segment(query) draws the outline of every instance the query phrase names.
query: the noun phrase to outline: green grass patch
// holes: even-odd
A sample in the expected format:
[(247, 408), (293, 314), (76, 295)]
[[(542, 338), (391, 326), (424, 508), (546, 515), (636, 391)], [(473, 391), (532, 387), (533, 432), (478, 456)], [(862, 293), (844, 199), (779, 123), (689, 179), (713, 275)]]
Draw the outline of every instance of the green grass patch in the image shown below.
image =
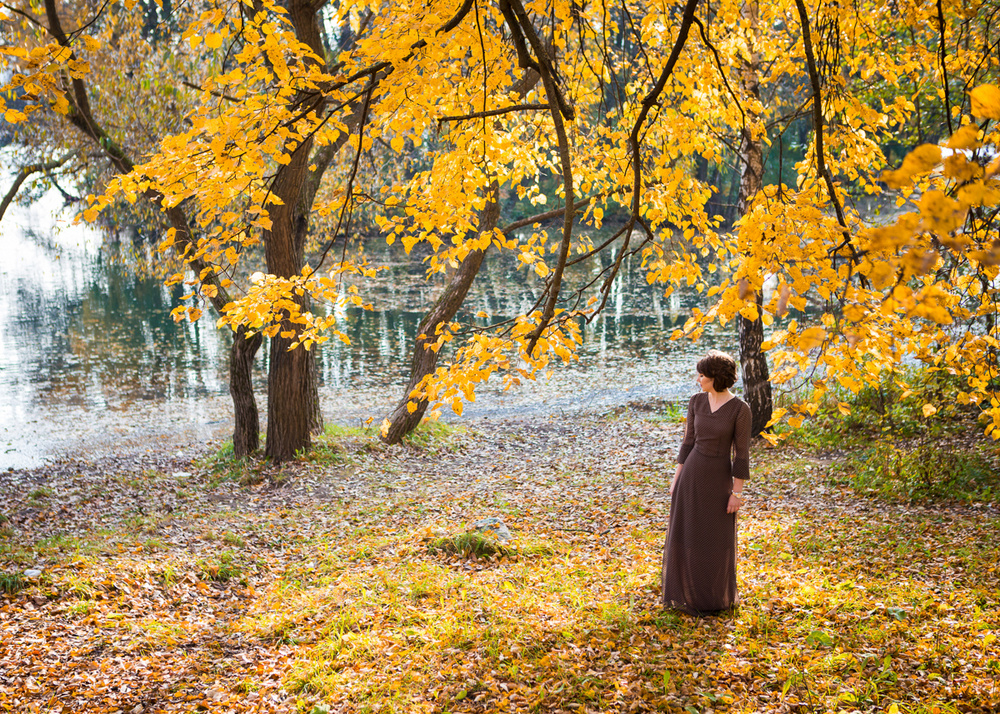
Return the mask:
[(0, 593), (9, 594), (15, 594), (21, 590), (27, 588), (30, 584), (24, 576), (20, 573), (0, 573)]
[(433, 552), (440, 552), (468, 557), (473, 556), (483, 558), (499, 555), (504, 556), (513, 554), (516, 550), (505, 545), (499, 541), (479, 532), (468, 532), (432, 539), (428, 545), (429, 550)]
[(244, 567), (236, 559), (235, 555), (230, 551), (223, 551), (217, 555), (207, 558), (199, 559), (196, 563), (196, 567), (202, 579), (222, 583), (232, 580), (244, 580)]
[(264, 464), (262, 460), (245, 457), (236, 457), (233, 443), (227, 440), (216, 452), (196, 461), (195, 466), (208, 472), (209, 476), (208, 483), (209, 487), (214, 488), (225, 482), (230, 481), (246, 486), (256, 485), (262, 483), (266, 477), (263, 472)]
[(453, 452), (461, 448), (462, 437), (468, 434), (468, 428), (460, 424), (438, 421), (424, 421), (419, 425), (408, 435), (404, 439), (404, 443), (412, 447), (432, 453)]
[(681, 424), (686, 419), (687, 404), (680, 402), (671, 402), (667, 401), (659, 404), (657, 409), (648, 414), (642, 418), (646, 421), (656, 423)]

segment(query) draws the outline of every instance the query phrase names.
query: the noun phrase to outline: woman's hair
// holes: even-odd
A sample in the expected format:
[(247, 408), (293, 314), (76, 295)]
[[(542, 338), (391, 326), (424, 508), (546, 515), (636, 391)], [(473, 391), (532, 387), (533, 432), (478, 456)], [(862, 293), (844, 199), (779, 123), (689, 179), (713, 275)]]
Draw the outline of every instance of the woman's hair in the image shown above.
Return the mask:
[(701, 375), (713, 379), (713, 386), (716, 391), (722, 391), (734, 385), (736, 381), (737, 371), (736, 361), (729, 355), (717, 350), (711, 350), (697, 364), (697, 370)]

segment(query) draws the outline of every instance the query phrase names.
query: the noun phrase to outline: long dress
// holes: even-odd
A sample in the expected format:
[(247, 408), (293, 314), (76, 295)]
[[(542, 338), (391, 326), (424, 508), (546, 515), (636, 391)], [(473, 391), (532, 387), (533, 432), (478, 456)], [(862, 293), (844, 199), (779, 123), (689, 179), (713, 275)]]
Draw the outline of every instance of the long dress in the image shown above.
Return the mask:
[(745, 479), (749, 478), (749, 448), (751, 417), (750, 406), (735, 396), (712, 413), (707, 392), (702, 392), (692, 397), (689, 403), (685, 436), (677, 458), (678, 463), (683, 464), (672, 494), (667, 538), (664, 549), (662, 579), (662, 599), (664, 606), (676, 608), (695, 615), (724, 610), (738, 604), (736, 576), (736, 514), (728, 514), (726, 510), (734, 478)]

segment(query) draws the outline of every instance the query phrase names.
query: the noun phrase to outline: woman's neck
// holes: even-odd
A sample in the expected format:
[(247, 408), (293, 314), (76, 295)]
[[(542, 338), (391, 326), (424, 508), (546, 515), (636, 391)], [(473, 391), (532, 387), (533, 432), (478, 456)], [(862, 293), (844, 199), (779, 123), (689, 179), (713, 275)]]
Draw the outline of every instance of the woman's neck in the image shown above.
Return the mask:
[(709, 397), (711, 399), (714, 401), (725, 400), (732, 396), (728, 388), (722, 391), (716, 391), (713, 389), (706, 390)]

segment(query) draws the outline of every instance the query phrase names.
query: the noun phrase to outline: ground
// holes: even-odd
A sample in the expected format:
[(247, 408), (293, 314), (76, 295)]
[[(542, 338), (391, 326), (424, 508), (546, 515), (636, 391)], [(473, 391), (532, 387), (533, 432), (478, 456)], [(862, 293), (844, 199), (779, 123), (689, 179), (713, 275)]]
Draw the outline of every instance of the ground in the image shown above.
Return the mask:
[[(609, 412), (473, 422), (466, 428), (432, 429), (406, 445), (387, 448), (365, 432), (336, 430), (306, 458), (279, 471), (234, 463), (222, 456), (191, 461), (146, 455), (74, 462), (0, 476), (0, 629), (0, 712), (450, 712), (815, 711), (984, 712), (1000, 710), (1000, 511), (995, 505), (915, 507), (874, 501), (827, 476), (839, 461), (802, 448), (754, 446), (748, 504), (740, 519), (739, 581), (743, 603), (735, 612), (701, 620), (660, 608), (658, 598), (661, 551), (668, 515), (667, 482), (681, 434), (676, 406), (635, 404)], [(514, 534), (508, 543), (466, 535), (471, 522), (500, 517)]]

